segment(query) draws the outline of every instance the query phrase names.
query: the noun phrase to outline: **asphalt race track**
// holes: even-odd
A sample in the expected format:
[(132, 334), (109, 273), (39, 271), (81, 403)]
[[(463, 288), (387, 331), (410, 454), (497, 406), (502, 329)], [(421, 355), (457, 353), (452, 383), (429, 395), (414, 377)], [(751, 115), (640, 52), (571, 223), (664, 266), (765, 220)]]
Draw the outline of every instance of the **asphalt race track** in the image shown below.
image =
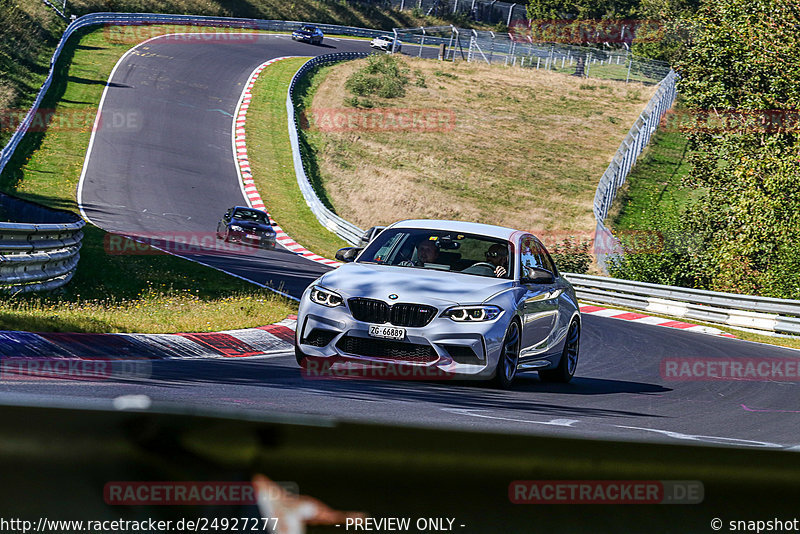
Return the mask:
[[(4, 381), (0, 386), (0, 400), (5, 403), (44, 404), (62, 402), (80, 406), (111, 406), (113, 399), (126, 395), (146, 395), (155, 402), (234, 408), (254, 417), (277, 413), (339, 419), (451, 428), (692, 444), (712, 444), (800, 450), (798, 384), (793, 381), (674, 381), (661, 377), (662, 360), (672, 357), (733, 358), (799, 358), (799, 351), (599, 317), (585, 316), (577, 378), (569, 385), (542, 384), (535, 375), (523, 375), (515, 391), (505, 392), (472, 383), (311, 379), (302, 377), (292, 355), (233, 360), (169, 360), (152, 362), (152, 376), (134, 379), (96, 381), (39, 379)], [(106, 230), (124, 233), (173, 232), (211, 233), (225, 208), (244, 202), (234, 165), (231, 138), (232, 117), (244, 83), (254, 67), (273, 57), (369, 50), (366, 41), (326, 39), (324, 48), (293, 42), (286, 36), (264, 35), (249, 43), (154, 39), (130, 52), (113, 73), (103, 104), (103, 112), (131, 113), (141, 119), (134, 127), (102, 129), (96, 133), (86, 170), (80, 202), (91, 221)], [(230, 256), (203, 256), (201, 261), (262, 284), (281, 287), (296, 297), (307, 284), (327, 268), (282, 250)]]

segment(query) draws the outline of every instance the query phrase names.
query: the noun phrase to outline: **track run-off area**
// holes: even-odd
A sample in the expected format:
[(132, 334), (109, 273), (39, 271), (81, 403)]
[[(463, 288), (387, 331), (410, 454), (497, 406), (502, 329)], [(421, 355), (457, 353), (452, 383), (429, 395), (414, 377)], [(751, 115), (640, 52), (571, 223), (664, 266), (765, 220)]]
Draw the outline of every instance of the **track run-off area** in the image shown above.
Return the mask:
[[(681, 380), (664, 375), (664, 361), (692, 358), (726, 361), (739, 358), (796, 361), (800, 351), (585, 314), (577, 377), (568, 385), (543, 384), (533, 375), (522, 375), (513, 391), (499, 391), (476, 383), (304, 378), (290, 351), (254, 358), (182, 359), (151, 360), (147, 375), (96, 380), (17, 379), (0, 383), (0, 403), (44, 405), (55, 402), (79, 407), (110, 407), (121, 398), (147, 397), (152, 405), (175, 403), (238, 410), (252, 418), (270, 414), (430, 427), (607, 439), (800, 450), (800, 389), (794, 380)], [(234, 117), (245, 85), (254, 69), (271, 58), (369, 51), (368, 41), (326, 37), (323, 47), (293, 42), (288, 35), (263, 34), (247, 42), (217, 41), (187, 36), (179, 40), (157, 37), (133, 48), (119, 60), (110, 77), (100, 105), (100, 112), (119, 111), (139, 117), (136, 129), (96, 129), (89, 146), (77, 198), (84, 216), (92, 223), (109, 232), (125, 234), (213, 233), (220, 216), (231, 206), (248, 204), (236, 165)], [(186, 258), (298, 297), (311, 281), (331, 268), (278, 247), (274, 250), (212, 255), (190, 255)]]

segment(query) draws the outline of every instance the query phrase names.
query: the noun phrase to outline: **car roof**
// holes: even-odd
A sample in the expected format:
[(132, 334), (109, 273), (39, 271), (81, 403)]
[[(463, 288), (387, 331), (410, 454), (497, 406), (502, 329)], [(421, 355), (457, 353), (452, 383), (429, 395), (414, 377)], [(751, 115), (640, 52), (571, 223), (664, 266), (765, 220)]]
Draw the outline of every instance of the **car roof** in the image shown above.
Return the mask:
[(395, 222), (387, 228), (410, 228), (452, 231), (462, 233), (467, 233), (487, 236), (507, 240), (511, 240), (514, 235), (522, 232), (514, 229), (498, 226), (486, 224), (460, 221), (444, 220), (420, 219), (412, 219)]

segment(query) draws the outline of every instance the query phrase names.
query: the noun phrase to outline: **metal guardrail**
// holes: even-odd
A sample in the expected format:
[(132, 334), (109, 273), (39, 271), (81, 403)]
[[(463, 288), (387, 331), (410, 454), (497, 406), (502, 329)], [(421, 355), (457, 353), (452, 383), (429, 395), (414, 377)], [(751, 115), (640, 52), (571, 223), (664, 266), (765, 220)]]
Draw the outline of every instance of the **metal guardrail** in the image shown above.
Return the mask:
[(655, 93), (620, 145), (610, 164), (600, 179), (593, 204), (593, 212), (596, 218), (595, 255), (601, 269), (606, 270), (606, 260), (609, 254), (623, 251), (619, 241), (604, 224), (618, 190), (623, 185), (637, 158), (649, 141), (664, 115), (672, 106), (677, 95), (677, 74), (672, 69), (660, 83)]
[(287, 95), (286, 103), (288, 119), (288, 128), (296, 176), (299, 187), (307, 204), (321, 224), (352, 245), (358, 245), (365, 231), (335, 214), (324, 205), (317, 195), (306, 173), (299, 144), (298, 131), (300, 126), (295, 113), (294, 90), (300, 79), (312, 69), (321, 64), (329, 63), (366, 57), (369, 53), (337, 53), (318, 56), (308, 61), (297, 71), (292, 79)]
[(567, 278), (575, 287), (578, 297), (582, 300), (625, 307), (682, 318), (782, 334), (800, 335), (800, 300), (791, 300), (700, 290), (588, 275), (566, 274)]
[(0, 222), (0, 290), (6, 292), (22, 292), (51, 290), (62, 286), (71, 280), (78, 262), (82, 236), (82, 229), (85, 224), (78, 216), (68, 212), (49, 209), (17, 198), (0, 195), (0, 212), (5, 219), (13, 219), (18, 222)]

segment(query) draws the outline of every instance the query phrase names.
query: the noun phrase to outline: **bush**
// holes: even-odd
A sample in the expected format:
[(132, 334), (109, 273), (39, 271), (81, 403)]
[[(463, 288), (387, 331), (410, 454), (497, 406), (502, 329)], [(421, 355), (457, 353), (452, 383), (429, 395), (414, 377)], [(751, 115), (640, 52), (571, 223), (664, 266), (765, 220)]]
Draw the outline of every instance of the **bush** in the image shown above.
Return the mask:
[[(354, 95), (361, 96), (376, 96), (387, 99), (400, 97), (405, 94), (405, 86), (409, 80), (405, 73), (409, 71), (396, 56), (387, 54), (368, 56), (366, 65), (349, 76), (344, 87)], [(419, 76), (417, 85), (419, 85)]]
[(551, 250), (551, 255), (559, 271), (581, 274), (587, 273), (592, 259), (590, 252), (590, 243), (586, 241), (579, 243), (571, 237), (567, 237), (561, 242), (553, 246)]
[[(687, 234), (683, 231), (667, 231), (659, 234), (658, 242), (642, 243), (641, 235), (629, 234), (620, 238), (624, 253), (617, 256), (609, 256), (607, 263), (610, 276), (623, 279), (652, 283), (702, 289), (709, 289), (710, 280), (708, 264), (704, 258), (705, 244), (699, 239), (686, 240)], [(648, 231), (646, 235), (656, 235)]]

